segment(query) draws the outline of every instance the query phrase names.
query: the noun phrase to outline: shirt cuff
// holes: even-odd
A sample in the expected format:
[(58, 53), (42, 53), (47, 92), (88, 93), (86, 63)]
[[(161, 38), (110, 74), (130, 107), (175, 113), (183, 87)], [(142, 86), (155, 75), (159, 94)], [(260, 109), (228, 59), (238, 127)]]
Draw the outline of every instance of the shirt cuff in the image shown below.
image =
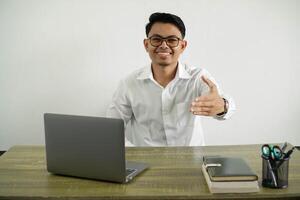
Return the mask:
[(216, 119), (221, 120), (225, 120), (230, 118), (234, 113), (236, 109), (235, 103), (233, 99), (234, 98), (232, 98), (228, 95), (222, 95), (222, 98), (226, 99), (228, 102), (228, 108), (227, 113), (226, 113), (222, 115), (217, 115), (213, 117)]

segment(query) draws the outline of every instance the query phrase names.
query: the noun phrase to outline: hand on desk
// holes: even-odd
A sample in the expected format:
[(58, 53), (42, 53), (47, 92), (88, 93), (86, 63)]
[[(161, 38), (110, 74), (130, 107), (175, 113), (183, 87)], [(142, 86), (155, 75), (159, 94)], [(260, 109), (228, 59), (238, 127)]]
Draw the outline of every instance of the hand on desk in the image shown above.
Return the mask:
[(218, 91), (216, 86), (212, 81), (207, 78), (203, 76), (202, 75), (202, 80), (208, 85), (210, 90), (208, 94), (199, 96), (192, 102), (190, 112), (191, 112), (195, 115), (212, 116), (214, 116), (220, 113), (224, 112), (224, 101), (222, 97), (218, 94)]

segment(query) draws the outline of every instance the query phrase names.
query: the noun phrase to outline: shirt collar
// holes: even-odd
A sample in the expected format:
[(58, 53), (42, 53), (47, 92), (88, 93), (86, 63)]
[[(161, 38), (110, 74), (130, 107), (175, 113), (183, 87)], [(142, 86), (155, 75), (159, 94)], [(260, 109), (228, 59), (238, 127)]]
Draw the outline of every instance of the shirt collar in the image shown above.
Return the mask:
[(151, 64), (143, 68), (137, 77), (137, 79), (141, 79), (143, 80), (145, 79), (149, 79), (153, 78), (151, 67)]
[(190, 79), (191, 77), (191, 76), (186, 70), (185, 66), (183, 64), (179, 62), (178, 67), (176, 74), (176, 77), (178, 73), (178, 77), (181, 79)]
[[(186, 79), (190, 79), (191, 77), (191, 76), (186, 70), (183, 64), (179, 62), (177, 70), (175, 77), (175, 78)], [(148, 66), (144, 67), (140, 74), (137, 77), (137, 79), (143, 79), (141, 80), (149, 79), (153, 79), (153, 76), (151, 68), (151, 64)]]

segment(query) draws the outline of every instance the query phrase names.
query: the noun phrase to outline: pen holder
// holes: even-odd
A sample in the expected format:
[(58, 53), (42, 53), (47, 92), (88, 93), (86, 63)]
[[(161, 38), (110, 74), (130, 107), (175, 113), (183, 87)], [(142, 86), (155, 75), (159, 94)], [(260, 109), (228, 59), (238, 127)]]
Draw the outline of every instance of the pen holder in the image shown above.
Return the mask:
[(285, 158), (281, 160), (275, 161), (276, 160), (271, 160), (262, 156), (262, 185), (263, 187), (276, 188), (287, 188), (288, 186), (288, 176), (289, 162), (289, 158)]

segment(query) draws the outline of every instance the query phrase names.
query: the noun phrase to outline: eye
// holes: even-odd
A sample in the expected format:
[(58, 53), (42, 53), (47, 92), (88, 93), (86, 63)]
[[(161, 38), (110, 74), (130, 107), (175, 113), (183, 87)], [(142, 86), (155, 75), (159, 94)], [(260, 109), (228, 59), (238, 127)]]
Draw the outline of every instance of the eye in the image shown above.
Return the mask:
[(168, 37), (167, 42), (170, 47), (176, 47), (178, 45), (179, 41), (179, 39), (177, 38), (169, 38)]
[(178, 39), (176, 38), (169, 38), (167, 39), (168, 43), (177, 43)]
[(161, 41), (162, 39), (158, 37), (155, 37), (151, 38), (152, 41), (156, 43), (162, 42)]

